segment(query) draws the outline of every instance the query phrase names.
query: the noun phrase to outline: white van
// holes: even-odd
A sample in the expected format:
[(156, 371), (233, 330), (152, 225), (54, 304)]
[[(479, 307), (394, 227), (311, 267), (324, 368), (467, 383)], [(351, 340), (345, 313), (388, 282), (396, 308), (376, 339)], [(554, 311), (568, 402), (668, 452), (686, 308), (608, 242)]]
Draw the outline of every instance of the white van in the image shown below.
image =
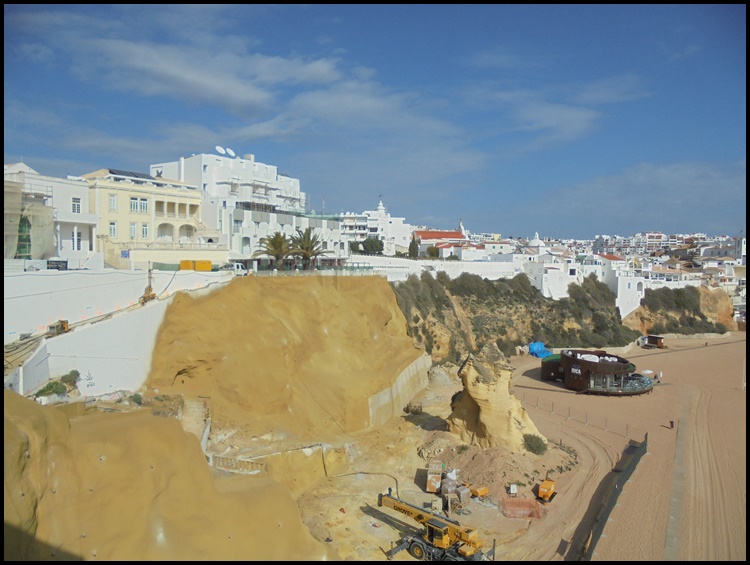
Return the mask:
[(234, 262), (225, 264), (220, 270), (232, 270), (235, 276), (248, 276), (248, 271), (244, 265), (240, 263)]

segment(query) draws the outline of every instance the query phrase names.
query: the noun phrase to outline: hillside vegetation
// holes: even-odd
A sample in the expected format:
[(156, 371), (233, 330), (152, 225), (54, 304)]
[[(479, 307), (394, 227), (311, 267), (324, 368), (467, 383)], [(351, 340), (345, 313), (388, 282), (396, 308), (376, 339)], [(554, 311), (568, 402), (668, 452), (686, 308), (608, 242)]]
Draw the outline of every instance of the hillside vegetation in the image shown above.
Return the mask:
[(669, 333), (724, 332), (728, 327), (702, 312), (698, 289), (691, 289), (647, 291), (643, 306), (638, 309), (646, 323), (623, 324), (614, 293), (592, 273), (581, 285), (569, 285), (569, 297), (558, 300), (547, 299), (532, 285), (525, 274), (520, 274), (511, 279), (489, 280), (467, 272), (452, 280), (442, 271), (434, 277), (425, 272), (419, 277), (412, 275), (405, 281), (392, 284), (399, 305), (406, 318), (413, 341), (431, 354), (434, 362), (459, 362), (469, 353), (478, 352), (485, 344), (494, 343), (507, 356), (516, 354), (516, 347), (540, 340), (550, 347), (596, 348), (624, 346), (649, 331)]

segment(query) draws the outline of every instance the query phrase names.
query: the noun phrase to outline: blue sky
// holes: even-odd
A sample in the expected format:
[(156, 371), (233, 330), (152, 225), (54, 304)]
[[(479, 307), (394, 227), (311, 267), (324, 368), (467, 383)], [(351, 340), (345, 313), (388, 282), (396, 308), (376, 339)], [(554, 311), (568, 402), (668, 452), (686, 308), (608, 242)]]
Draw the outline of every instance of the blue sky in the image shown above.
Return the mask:
[(299, 180), (315, 212), (374, 211), (380, 197), (390, 213), (413, 224), (452, 230), (461, 221), (471, 232), (495, 232), (507, 237), (531, 236), (588, 239), (598, 234), (628, 235), (653, 229), (667, 233), (746, 234), (746, 5), (530, 5), (178, 5), (4, 5), (4, 163), (24, 162), (44, 175), (81, 175), (104, 167), (148, 172), (150, 165), (228, 146)]

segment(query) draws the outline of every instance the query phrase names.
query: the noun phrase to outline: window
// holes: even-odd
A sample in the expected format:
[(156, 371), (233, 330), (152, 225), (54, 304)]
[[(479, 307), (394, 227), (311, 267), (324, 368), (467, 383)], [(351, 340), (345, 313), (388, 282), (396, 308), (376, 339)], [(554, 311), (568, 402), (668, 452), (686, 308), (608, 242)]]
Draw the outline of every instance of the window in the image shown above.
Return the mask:
[(142, 212), (148, 212), (148, 200), (145, 198), (141, 198), (140, 201), (139, 211)]
[(130, 201), (130, 212), (138, 212), (138, 199), (131, 196)]
[(144, 240), (148, 239), (149, 235), (149, 225), (145, 223), (141, 225), (141, 236)]
[(81, 198), (77, 198), (76, 197), (72, 198), (72, 212), (75, 213), (80, 214), (81, 212)]
[(135, 222), (131, 222), (130, 225), (130, 238), (131, 240), (136, 238), (137, 229), (137, 225)]
[(233, 220), (233, 233), (237, 234), (241, 232), (242, 225), (242, 221), (240, 220)]
[(73, 250), (81, 251), (82, 247), (82, 236), (81, 231), (73, 230), (72, 234), (72, 238)]
[(117, 223), (113, 221), (112, 220), (109, 224), (109, 234), (111, 238), (117, 238)]
[(109, 197), (109, 211), (116, 211), (117, 209), (117, 195), (115, 194), (110, 194)]

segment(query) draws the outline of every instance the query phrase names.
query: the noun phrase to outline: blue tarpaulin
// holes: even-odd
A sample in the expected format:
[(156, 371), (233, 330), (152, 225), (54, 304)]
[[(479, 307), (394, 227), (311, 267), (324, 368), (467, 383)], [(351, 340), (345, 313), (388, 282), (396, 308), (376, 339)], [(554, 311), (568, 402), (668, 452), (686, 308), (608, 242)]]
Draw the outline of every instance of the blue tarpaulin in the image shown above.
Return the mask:
[(529, 344), (529, 354), (535, 357), (540, 358), (544, 358), (550, 355), (552, 355), (552, 351), (548, 350), (543, 342), (533, 342)]

